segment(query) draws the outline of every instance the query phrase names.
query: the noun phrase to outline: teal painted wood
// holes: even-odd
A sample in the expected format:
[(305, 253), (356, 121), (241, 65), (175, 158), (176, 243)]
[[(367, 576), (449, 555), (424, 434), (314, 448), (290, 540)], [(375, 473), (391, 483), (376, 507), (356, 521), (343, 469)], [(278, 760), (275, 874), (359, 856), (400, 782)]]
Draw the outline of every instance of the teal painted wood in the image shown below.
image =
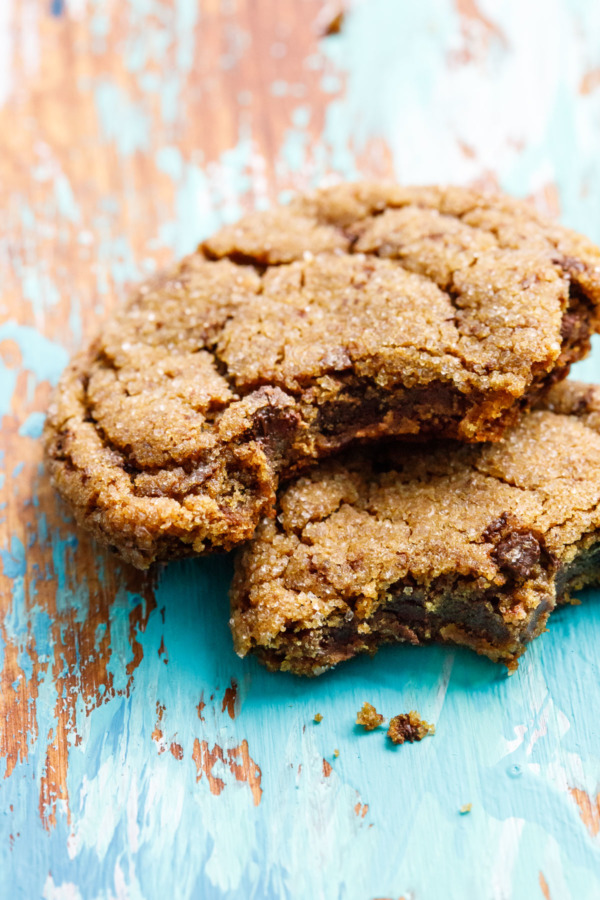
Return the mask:
[[(133, 576), (79, 534), (51, 497), (39, 465), (39, 436), (48, 392), (73, 349), (123, 287), (175, 253), (185, 252), (220, 222), (333, 174), (392, 173), (404, 181), (484, 181), (527, 196), (600, 241), (600, 7), (591, 0), (363, 2), (350, 9), (339, 35), (317, 39), (333, 7), (311, 0), (295, 4), (137, 0), (22, 4), (22, 16), (13, 0), (0, 11), (0, 102), (2, 195), (0, 260), (4, 281), (0, 382), (3, 451), (2, 594), (0, 609), (0, 897), (55, 900), (194, 898), (388, 898), (508, 900), (592, 900), (600, 896), (600, 607), (598, 590), (583, 593), (581, 606), (555, 612), (548, 632), (531, 647), (514, 676), (462, 649), (397, 647), (311, 681), (273, 674), (234, 656), (227, 621), (228, 557), (173, 563), (147, 578)], [(392, 748), (381, 731), (363, 735), (354, 725), (355, 713), (366, 699), (388, 716), (414, 708), (436, 725), (436, 736), (416, 745)], [(600, 383), (600, 341), (573, 375)], [(73, 143), (69, 109), (84, 120), (89, 99), (94, 123)], [(221, 80), (229, 105), (210, 107), (214, 71)], [(75, 149), (95, 176), (79, 171)], [(61, 55), (70, 52), (77, 62), (61, 68)], [(40, 102), (16, 101), (19, 90)]]

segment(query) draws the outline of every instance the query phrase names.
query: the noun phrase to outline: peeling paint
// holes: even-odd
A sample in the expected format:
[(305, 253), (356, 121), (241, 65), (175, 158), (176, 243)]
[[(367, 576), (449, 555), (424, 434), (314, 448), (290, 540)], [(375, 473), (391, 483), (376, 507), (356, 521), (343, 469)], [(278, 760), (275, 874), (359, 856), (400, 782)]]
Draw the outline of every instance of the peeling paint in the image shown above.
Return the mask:
[(581, 818), (592, 837), (596, 837), (600, 830), (600, 793), (593, 798), (583, 790), (574, 787), (569, 789), (572, 796), (580, 810)]
[(192, 754), (197, 770), (197, 781), (201, 781), (202, 777), (206, 776), (212, 795), (219, 796), (226, 787), (226, 781), (214, 773), (214, 768), (218, 763), (222, 763), (221, 770), (229, 769), (236, 781), (248, 783), (255, 807), (259, 805), (262, 796), (261, 779), (261, 771), (249, 754), (247, 741), (243, 740), (241, 744), (225, 751), (217, 744), (210, 751), (208, 741), (199, 741), (196, 737)]
[(235, 719), (237, 709), (238, 695), (238, 688), (236, 680), (232, 679), (230, 686), (225, 691), (222, 703), (222, 712), (226, 711), (231, 719)]
[(539, 874), (539, 881), (540, 889), (542, 893), (545, 900), (551, 900), (551, 897), (548, 885), (544, 876), (541, 871)]

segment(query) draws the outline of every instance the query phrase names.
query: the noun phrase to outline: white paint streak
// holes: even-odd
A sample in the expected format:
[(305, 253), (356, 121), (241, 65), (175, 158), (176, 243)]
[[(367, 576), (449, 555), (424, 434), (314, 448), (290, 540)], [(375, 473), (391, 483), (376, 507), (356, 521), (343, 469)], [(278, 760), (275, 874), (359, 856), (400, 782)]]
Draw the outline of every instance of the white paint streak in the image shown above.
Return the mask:
[(449, 684), (452, 671), (456, 656), (455, 652), (450, 652), (444, 659), (435, 697), (435, 715), (436, 719), (440, 715), (445, 699)]
[(21, 43), (20, 52), (26, 76), (32, 77), (38, 72), (40, 59), (40, 48), (38, 22), (40, 7), (40, 3), (35, 0), (21, 0), (20, 6), (21, 30)]
[(51, 874), (49, 874), (44, 885), (43, 896), (44, 900), (82, 900), (79, 890), (75, 884), (71, 882), (64, 882), (59, 885), (55, 884)]
[(138, 806), (138, 789), (137, 778), (133, 777), (131, 784), (127, 801), (127, 824), (128, 846), (131, 853), (137, 852), (139, 841)]
[(370, 798), (359, 795), (354, 786), (346, 782), (343, 775), (344, 763), (342, 756), (337, 759), (330, 758), (332, 769), (328, 777), (324, 776), (323, 753), (319, 746), (324, 737), (312, 724), (302, 730), (300, 738), (295, 729), (290, 732), (286, 746), (278, 756), (283, 760), (302, 759), (300, 772), (296, 763), (291, 767), (288, 762), (281, 770), (277, 791), (277, 816), (283, 827), (273, 834), (264, 865), (275, 872), (275, 860), (285, 859), (285, 878), (273, 885), (273, 895), (324, 898), (323, 886), (334, 882), (337, 872), (344, 872), (344, 881), (353, 888), (351, 896), (367, 896), (367, 874), (351, 851), (359, 832), (364, 848), (376, 840), (375, 829), (368, 829), (372, 819), (370, 811), (363, 817), (356, 809), (358, 803), (368, 803)]
[(524, 819), (510, 818), (503, 822), (500, 827), (500, 834), (495, 853), (495, 862), (491, 873), (492, 894), (493, 900), (510, 900), (513, 896), (513, 871), (519, 851), (520, 840), (524, 825)]
[[(442, 53), (437, 58), (438, 71), (428, 104), (423, 104), (418, 92), (407, 96), (405, 112), (392, 134), (392, 147), (398, 172), (408, 181), (467, 181), (479, 176), (483, 170), (496, 171), (508, 170), (517, 161), (522, 147), (542, 143), (564, 72), (556, 64), (556, 59), (574, 42), (564, 39), (570, 28), (570, 22), (555, 2), (547, 2), (544, 17), (544, 40), (536, 43), (536, 66), (531, 65), (531, 40), (540, 24), (538, 4), (523, 4), (513, 0), (495, 9), (494, 18), (502, 18), (501, 26), (506, 34), (510, 53), (499, 47), (484, 60), (474, 57), (467, 62), (449, 67)], [(443, 153), (422, 153), (424, 146), (443, 148)], [(449, 53), (460, 53), (459, 46), (449, 47)], [(406, 122), (410, 122), (410, 140), (407, 140)], [(493, 77), (488, 77), (488, 69), (493, 69)]]
[(504, 755), (508, 755), (514, 752), (523, 742), (528, 729), (528, 726), (524, 724), (514, 726), (513, 730), (514, 730), (516, 736), (514, 740), (504, 740)]
[(118, 860), (115, 864), (114, 877), (116, 893), (116, 900), (129, 900), (130, 897), (124, 874), (119, 862)]
[(75, 19), (83, 19), (88, 12), (90, 5), (89, 0), (66, 0), (65, 6), (70, 18)]
[(14, 50), (13, 29), (12, 25), (13, 19), (13, 0), (3, 0), (0, 3), (0, 106), (4, 105), (11, 94), (13, 86), (13, 54)]

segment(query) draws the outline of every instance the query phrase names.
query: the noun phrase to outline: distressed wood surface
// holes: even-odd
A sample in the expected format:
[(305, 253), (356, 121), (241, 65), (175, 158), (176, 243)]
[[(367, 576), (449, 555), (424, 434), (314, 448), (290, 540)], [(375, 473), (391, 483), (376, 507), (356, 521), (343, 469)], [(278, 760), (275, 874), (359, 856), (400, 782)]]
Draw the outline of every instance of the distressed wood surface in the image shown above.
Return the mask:
[[(50, 390), (67, 360), (132, 283), (193, 246), (221, 223), (328, 179), (391, 174), (407, 182), (448, 181), (499, 184), (600, 240), (600, 7), (595, 0), (367, 0), (346, 6), (319, 0), (3, 0), (0, 4), (0, 490), (0, 897), (55, 900), (194, 898), (441, 898), (591, 900), (600, 896), (600, 606), (597, 592), (587, 592), (580, 607), (560, 611), (513, 676), (459, 649), (396, 647), (310, 682), (271, 674), (233, 655), (227, 622), (228, 557), (187, 561), (144, 575), (120, 565), (78, 531), (51, 493), (41, 465), (39, 436)], [(438, 727), (434, 738), (398, 750), (387, 745), (383, 733), (359, 734), (352, 722), (364, 699), (388, 716), (414, 708)], [(579, 377), (600, 381), (600, 345), (578, 369)]]

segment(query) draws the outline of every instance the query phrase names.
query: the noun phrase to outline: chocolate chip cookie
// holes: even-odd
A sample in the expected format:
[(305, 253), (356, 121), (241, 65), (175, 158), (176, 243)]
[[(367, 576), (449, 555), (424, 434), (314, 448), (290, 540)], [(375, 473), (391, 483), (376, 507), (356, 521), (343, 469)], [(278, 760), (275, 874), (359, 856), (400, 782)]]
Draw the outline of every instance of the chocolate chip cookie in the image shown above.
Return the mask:
[(54, 483), (72, 507), (79, 522), (137, 566), (144, 567), (157, 560), (227, 548), (251, 537), (260, 518), (272, 510), (279, 481), (352, 443), (394, 435), (413, 440), (439, 436), (470, 442), (493, 440), (589, 350), (589, 334), (600, 322), (600, 252), (583, 237), (544, 220), (526, 204), (461, 188), (406, 188), (377, 184), (346, 184), (296, 198), (289, 206), (251, 215), (204, 242), (197, 252), (141, 287), (66, 370), (51, 405), (46, 430), (47, 458)]
[(232, 591), (232, 627), (236, 649), (241, 656), (253, 651), (270, 667), (313, 676), (361, 652), (374, 652), (382, 643), (443, 641), (463, 644), (512, 668), (530, 640), (544, 630), (550, 611), (578, 588), (600, 581), (600, 388), (566, 382), (553, 388), (543, 404), (512, 427), (498, 443), (474, 445), (439, 442), (426, 448), (410, 445), (352, 451), (343, 459), (327, 462), (281, 491), (276, 518), (262, 520), (254, 540), (239, 555)]

